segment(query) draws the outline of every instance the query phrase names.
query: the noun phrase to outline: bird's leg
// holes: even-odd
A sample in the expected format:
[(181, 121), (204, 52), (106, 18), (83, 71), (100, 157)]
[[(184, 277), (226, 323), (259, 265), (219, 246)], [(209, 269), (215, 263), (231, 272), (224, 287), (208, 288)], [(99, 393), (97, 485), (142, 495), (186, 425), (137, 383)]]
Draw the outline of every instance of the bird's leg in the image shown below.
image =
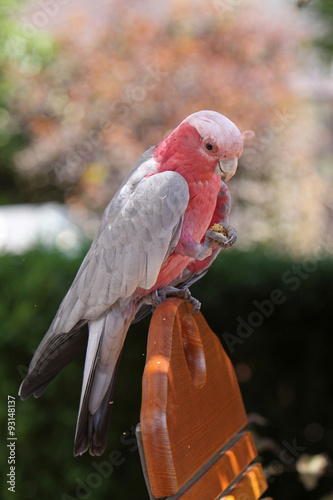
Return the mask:
[(226, 250), (232, 246), (236, 242), (237, 238), (237, 233), (235, 229), (229, 224), (224, 222), (220, 222), (219, 224), (214, 224), (211, 228), (207, 230), (205, 237), (205, 241), (202, 245), (202, 251), (198, 259), (203, 260), (209, 254), (209, 250), (213, 247), (218, 247)]
[(175, 297), (183, 299), (187, 303), (191, 304), (194, 310), (193, 314), (195, 314), (199, 311), (201, 307), (201, 303), (191, 295), (191, 293), (188, 288), (180, 289), (171, 286), (167, 286), (167, 287), (157, 290), (152, 294), (152, 305), (154, 309), (165, 300), (170, 297)]

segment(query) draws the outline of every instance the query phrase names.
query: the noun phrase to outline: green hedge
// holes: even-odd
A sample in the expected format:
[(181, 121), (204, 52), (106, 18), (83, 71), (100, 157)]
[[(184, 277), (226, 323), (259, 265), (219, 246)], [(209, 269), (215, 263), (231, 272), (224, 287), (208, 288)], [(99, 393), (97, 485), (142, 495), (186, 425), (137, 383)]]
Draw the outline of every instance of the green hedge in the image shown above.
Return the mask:
[[(202, 311), (211, 327), (220, 337), (237, 370), (247, 412), (260, 414), (269, 423), (260, 433), (282, 447), (295, 442), (308, 454), (323, 452), (333, 455), (333, 418), (331, 361), (332, 357), (332, 297), (333, 261), (324, 254), (294, 263), (289, 257), (268, 254), (263, 250), (244, 253), (233, 250), (220, 255), (208, 275), (192, 287), (192, 294), (202, 301)], [(143, 499), (147, 498), (133, 431), (139, 419), (141, 392), (141, 380), (145, 359), (146, 339), (149, 317), (131, 328), (126, 343), (118, 378), (108, 446), (105, 455), (99, 458), (88, 456), (74, 458), (72, 452), (84, 359), (80, 360), (63, 370), (41, 398), (21, 402), (16, 395), (34, 350), (47, 329), (79, 266), (82, 256), (72, 260), (59, 253), (34, 250), (23, 256), (6, 255), (0, 258), (0, 282), (1, 290), (0, 313), (2, 362), (0, 366), (1, 422), (6, 437), (8, 395), (16, 396), (16, 491), (20, 499), (121, 499)], [(289, 496), (283, 473), (271, 483), (270, 493), (276, 499), (303, 498), (300, 487)], [(8, 448), (1, 455), (1, 470), (8, 474)], [(1, 498), (14, 498), (3, 481)], [(266, 466), (274, 459), (263, 451), (261, 456)]]

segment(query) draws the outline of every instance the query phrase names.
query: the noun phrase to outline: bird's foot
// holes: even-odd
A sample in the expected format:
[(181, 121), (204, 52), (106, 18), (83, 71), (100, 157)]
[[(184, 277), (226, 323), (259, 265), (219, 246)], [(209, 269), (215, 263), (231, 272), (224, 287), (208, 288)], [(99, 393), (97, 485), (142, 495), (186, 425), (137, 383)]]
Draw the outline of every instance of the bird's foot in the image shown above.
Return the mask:
[(196, 314), (201, 308), (201, 303), (191, 295), (191, 293), (188, 288), (180, 289), (170, 286), (157, 290), (152, 295), (152, 305), (154, 309), (165, 300), (170, 297), (175, 297), (183, 299), (187, 303), (192, 304), (194, 311), (192, 314)]
[(222, 223), (214, 224), (206, 233), (205, 241), (211, 246), (219, 247), (226, 250), (232, 246), (236, 242), (237, 238), (237, 233), (235, 229), (229, 224), (220, 222)]

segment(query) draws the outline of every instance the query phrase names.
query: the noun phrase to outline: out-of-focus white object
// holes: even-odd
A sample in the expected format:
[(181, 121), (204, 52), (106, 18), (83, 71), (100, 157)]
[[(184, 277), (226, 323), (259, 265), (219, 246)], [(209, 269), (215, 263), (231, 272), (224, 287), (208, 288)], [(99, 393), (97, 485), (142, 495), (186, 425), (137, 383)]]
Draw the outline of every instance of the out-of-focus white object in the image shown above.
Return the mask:
[(304, 453), (299, 458), (296, 463), (296, 468), (300, 475), (300, 479), (304, 485), (307, 490), (313, 490), (317, 485), (318, 481), (330, 464), (328, 457), (323, 453), (312, 456)]
[(65, 252), (71, 252), (79, 249), (83, 240), (82, 230), (70, 219), (68, 211), (65, 205), (54, 203), (47, 203), (45, 204), (27, 204), (0, 206), (0, 252), (4, 253), (8, 252), (17, 254), (22, 253), (35, 246), (55, 247)]

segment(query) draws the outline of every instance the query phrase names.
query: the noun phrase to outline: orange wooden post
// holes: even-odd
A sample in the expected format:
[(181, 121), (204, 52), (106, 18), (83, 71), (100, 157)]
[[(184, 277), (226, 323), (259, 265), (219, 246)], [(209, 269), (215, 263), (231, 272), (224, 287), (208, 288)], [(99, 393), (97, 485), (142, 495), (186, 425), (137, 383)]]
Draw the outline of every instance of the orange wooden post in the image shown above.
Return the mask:
[(260, 464), (250, 465), (257, 454), (251, 434), (247, 431), (240, 432), (248, 423), (240, 391), (233, 367), (219, 340), (210, 329), (201, 313), (191, 316), (192, 308), (180, 299), (172, 298), (162, 303), (153, 314), (148, 337), (147, 356), (143, 379), (143, 388), (140, 424), (137, 431), (141, 459), (149, 493), (151, 499), (212, 500), (257, 500), (268, 487)]

